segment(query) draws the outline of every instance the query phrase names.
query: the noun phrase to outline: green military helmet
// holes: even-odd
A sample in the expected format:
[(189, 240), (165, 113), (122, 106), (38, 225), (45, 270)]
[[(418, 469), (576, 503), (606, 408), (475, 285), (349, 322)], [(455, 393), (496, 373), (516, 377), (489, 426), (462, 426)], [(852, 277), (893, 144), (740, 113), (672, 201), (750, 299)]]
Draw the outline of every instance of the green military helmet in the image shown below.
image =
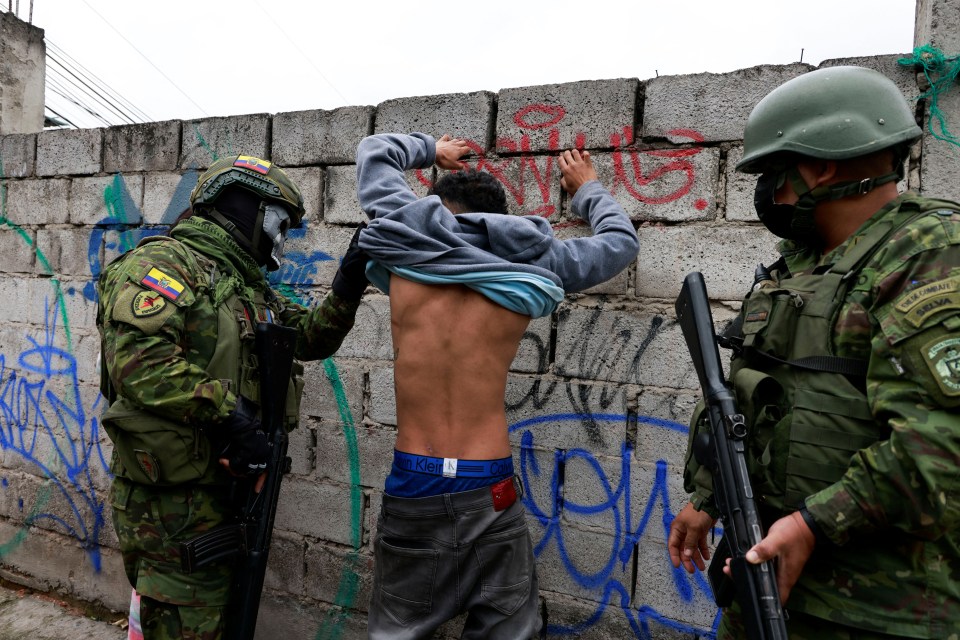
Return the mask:
[(269, 161), (246, 155), (236, 155), (218, 159), (200, 177), (190, 196), (190, 203), (194, 207), (205, 204), (212, 205), (226, 187), (235, 185), (253, 192), (264, 199), (279, 202), (288, 208), (293, 219), (293, 226), (298, 226), (305, 212), (303, 198), (299, 189), (284, 171)]
[(735, 169), (747, 173), (763, 173), (776, 155), (793, 153), (820, 159), (837, 160), (858, 157), (883, 149), (909, 143), (920, 137), (922, 133), (906, 100), (893, 82), (877, 71), (856, 66), (839, 66), (815, 70), (792, 79), (772, 91), (757, 104), (749, 116), (744, 133), (743, 157)]

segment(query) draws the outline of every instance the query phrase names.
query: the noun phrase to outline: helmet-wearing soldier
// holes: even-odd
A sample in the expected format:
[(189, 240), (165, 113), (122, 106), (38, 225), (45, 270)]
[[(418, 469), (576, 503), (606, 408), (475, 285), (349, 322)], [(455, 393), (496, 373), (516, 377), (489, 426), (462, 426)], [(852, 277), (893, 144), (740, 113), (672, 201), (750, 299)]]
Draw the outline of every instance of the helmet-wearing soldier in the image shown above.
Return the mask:
[[(312, 309), (289, 300), (269, 287), (262, 267), (278, 270), (288, 229), (300, 224), (306, 210), (299, 190), (282, 169), (263, 159), (240, 155), (217, 160), (200, 178), (191, 195), (192, 214), (175, 224), (168, 236), (149, 237), (110, 264), (99, 278), (98, 326), (101, 334), (101, 390), (109, 404), (101, 422), (113, 442), (111, 505), (127, 576), (140, 596), (142, 625), (146, 639), (194, 637), (209, 640), (220, 637), (232, 568), (229, 563), (212, 563), (188, 573), (181, 572), (179, 545), (235, 515), (228, 495), (235, 477), (263, 474), (269, 450), (259, 417), (259, 380), (253, 358), (253, 327), (259, 322), (272, 322), (297, 329), (297, 360), (323, 359), (333, 354), (351, 328), (366, 282), (363, 272), (365, 257), (352, 241), (325, 300)], [(295, 363), (287, 394), (286, 428), (297, 426), (303, 366)]]
[[(778, 87), (755, 106), (747, 122), (740, 171), (759, 174), (754, 202), (759, 217), (768, 229), (782, 238), (779, 260), (763, 272), (762, 282), (748, 293), (730, 340), (734, 347), (729, 380), (749, 426), (748, 464), (767, 534), (749, 558), (758, 562), (777, 558), (777, 579), (789, 616), (787, 627), (790, 638), (943, 638), (960, 633), (960, 596), (956, 574), (960, 565), (960, 513), (948, 498), (960, 489), (960, 380), (950, 365), (960, 341), (960, 204), (897, 191), (910, 145), (922, 135), (911, 108), (895, 84), (879, 72), (857, 67), (833, 67), (806, 73)], [(710, 473), (691, 458), (684, 476), (692, 499), (673, 522), (668, 545), (674, 565), (703, 569), (707, 558), (706, 534), (715, 521)], [(745, 637), (735, 605), (725, 612), (717, 637)], [(703, 426), (695, 414), (691, 433)]]

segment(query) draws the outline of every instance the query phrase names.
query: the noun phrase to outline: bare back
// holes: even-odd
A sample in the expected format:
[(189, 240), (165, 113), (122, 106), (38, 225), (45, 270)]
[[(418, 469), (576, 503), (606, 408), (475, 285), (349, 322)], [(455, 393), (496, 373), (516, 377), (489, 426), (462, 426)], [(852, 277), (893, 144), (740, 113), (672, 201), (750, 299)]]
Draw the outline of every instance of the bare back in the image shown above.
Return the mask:
[(463, 285), (423, 285), (392, 275), (390, 283), (390, 295), (398, 433), (396, 448), (407, 453), (463, 459), (495, 459), (511, 456), (504, 405), (504, 395), (508, 370), (531, 318), (503, 308)]

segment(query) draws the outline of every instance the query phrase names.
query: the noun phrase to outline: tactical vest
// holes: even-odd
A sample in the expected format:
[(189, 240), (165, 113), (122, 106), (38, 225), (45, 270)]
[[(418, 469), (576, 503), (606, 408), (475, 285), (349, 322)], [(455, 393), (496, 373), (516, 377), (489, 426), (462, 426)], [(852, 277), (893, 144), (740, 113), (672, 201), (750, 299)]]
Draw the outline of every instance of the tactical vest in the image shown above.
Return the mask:
[[(112, 474), (145, 484), (163, 486), (186, 483), (209, 484), (227, 484), (231, 478), (216, 461), (221, 451), (214, 451), (209, 438), (199, 425), (173, 421), (141, 408), (127, 398), (116, 396), (106, 371), (105, 363), (101, 363), (101, 392), (111, 403), (102, 418), (103, 427), (115, 445), (110, 467)], [(255, 354), (254, 321), (266, 308), (277, 317), (281, 313), (277, 299), (266, 300), (259, 290), (254, 295), (255, 309), (248, 309), (234, 290), (216, 307), (217, 327), (216, 345), (208, 362), (194, 362), (236, 395), (242, 395), (259, 405), (260, 390), (257, 358)], [(212, 299), (219, 273), (216, 263), (204, 256), (187, 249), (188, 270), (195, 275), (194, 298), (207, 297)], [(297, 426), (300, 399), (303, 388), (303, 365), (295, 360), (286, 398), (286, 427), (288, 432)], [(137, 246), (156, 241), (177, 242), (171, 237), (155, 236), (146, 238)]]
[(872, 417), (865, 391), (868, 361), (835, 356), (832, 347), (834, 327), (848, 294), (854, 290), (871, 291), (876, 273), (865, 265), (895, 232), (928, 212), (943, 208), (944, 202), (928, 202), (919, 212), (905, 212), (902, 218), (876, 224), (860, 241), (850, 247), (826, 272), (802, 275), (773, 275), (770, 280), (754, 288), (744, 301), (739, 318), (742, 323), (742, 345), (731, 362), (730, 380), (739, 408), (750, 427), (747, 444), (750, 472), (761, 511), (772, 518), (794, 510), (804, 499), (841, 479), (855, 452), (889, 436), (890, 427)]

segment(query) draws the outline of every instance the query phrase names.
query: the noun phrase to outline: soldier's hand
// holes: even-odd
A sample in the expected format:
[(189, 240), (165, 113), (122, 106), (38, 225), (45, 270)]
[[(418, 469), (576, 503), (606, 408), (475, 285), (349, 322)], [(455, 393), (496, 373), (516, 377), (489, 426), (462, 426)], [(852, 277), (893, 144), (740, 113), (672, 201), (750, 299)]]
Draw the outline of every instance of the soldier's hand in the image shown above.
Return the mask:
[[(776, 576), (781, 603), (785, 604), (816, 544), (815, 535), (803, 520), (799, 512), (794, 512), (772, 523), (763, 540), (746, 552), (746, 560), (754, 565), (770, 560), (777, 559)], [(729, 561), (723, 572), (732, 576)]]
[(234, 476), (255, 476), (265, 472), (270, 453), (270, 448), (267, 437), (255, 415), (245, 409), (245, 401), (241, 398), (237, 404), (237, 408), (228, 415), (219, 427), (224, 430), (227, 444), (220, 456), (220, 463)]
[(692, 503), (688, 503), (672, 521), (668, 541), (668, 550), (673, 566), (679, 568), (682, 564), (688, 573), (694, 573), (695, 567), (703, 571), (705, 567), (705, 560), (709, 560), (710, 556), (707, 540), (707, 534), (716, 522), (710, 515), (702, 511), (697, 511)]
[(361, 297), (368, 283), (365, 272), (368, 256), (359, 246), (359, 236), (366, 225), (364, 224), (357, 228), (350, 242), (332, 282), (332, 290), (340, 297), (346, 300), (357, 300)]

